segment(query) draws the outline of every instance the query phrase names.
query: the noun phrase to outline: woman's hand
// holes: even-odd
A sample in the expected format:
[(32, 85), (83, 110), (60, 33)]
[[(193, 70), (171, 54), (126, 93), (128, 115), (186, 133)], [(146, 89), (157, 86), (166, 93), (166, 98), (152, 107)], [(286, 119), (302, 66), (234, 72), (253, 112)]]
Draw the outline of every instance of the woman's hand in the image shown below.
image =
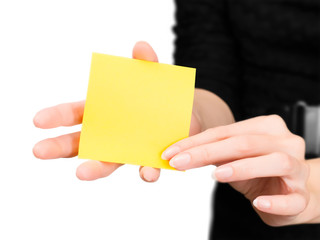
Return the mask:
[(214, 165), (218, 166), (214, 173), (214, 177), (221, 182), (228, 183), (235, 189), (245, 195), (252, 203), (254, 208), (265, 223), (274, 226), (278, 226), (292, 224), (297, 224), (305, 221), (303, 212), (308, 204), (310, 196), (307, 186), (307, 182), (309, 174), (309, 169), (304, 157), (305, 153), (305, 143), (303, 138), (293, 134), (288, 130), (284, 121), (276, 115), (258, 117), (228, 125), (209, 129), (196, 135), (182, 140), (174, 144), (164, 151), (162, 157), (170, 161), (170, 165), (179, 170), (185, 170), (210, 165)]
[[(81, 123), (83, 115), (85, 101), (79, 101), (81, 102), (67, 103), (44, 109), (37, 113), (34, 119), (35, 126), (44, 129), (53, 128), (61, 126), (73, 126)], [(78, 154), (78, 148), (79, 144), (80, 132), (76, 132), (54, 138), (42, 140), (34, 146), (33, 152), (35, 156), (41, 159), (50, 159), (74, 157)], [(81, 164), (77, 169), (76, 176), (82, 180), (93, 180), (108, 176), (118, 168), (122, 164), (96, 161), (88, 161)], [(133, 49), (133, 58), (143, 60), (158, 62), (158, 59), (156, 54), (150, 45), (144, 42), (138, 42)], [(149, 167), (140, 167), (140, 177), (146, 181), (151, 182), (156, 181), (159, 177), (160, 173), (160, 169), (157, 169)]]

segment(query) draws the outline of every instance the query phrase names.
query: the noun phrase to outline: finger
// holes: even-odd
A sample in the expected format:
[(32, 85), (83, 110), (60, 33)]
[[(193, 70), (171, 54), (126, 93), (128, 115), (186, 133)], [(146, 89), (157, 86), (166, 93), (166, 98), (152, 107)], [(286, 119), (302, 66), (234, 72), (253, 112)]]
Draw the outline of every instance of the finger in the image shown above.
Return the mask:
[(140, 175), (140, 176), (144, 181), (149, 182), (153, 182), (157, 181), (160, 175), (160, 169), (156, 168), (148, 167), (140, 167), (139, 171)]
[(191, 168), (195, 168), (209, 165), (213, 164), (218, 165), (224, 164), (228, 162), (245, 158), (255, 157), (268, 154), (273, 152), (277, 152), (283, 150), (282, 138), (272, 136), (264, 135), (245, 135), (243, 136), (237, 136), (229, 138), (216, 142), (202, 145), (189, 149), (174, 156), (169, 162), (171, 166), (179, 170), (186, 170)]
[(241, 135), (245, 135), (254, 134), (278, 135), (290, 133), (287, 129), (284, 121), (279, 116), (275, 115), (269, 116), (262, 116), (242, 121), (232, 124), (209, 129), (201, 133), (184, 139), (172, 145), (163, 152), (161, 157), (166, 160), (168, 160), (178, 153), (190, 148), (209, 143), (218, 141), (235, 136)]
[(140, 41), (136, 43), (133, 49), (132, 57), (135, 59), (144, 60), (155, 62), (158, 62), (158, 59), (156, 54), (152, 47), (146, 42), (142, 41)]
[(82, 121), (83, 114), (85, 101), (79, 101), (81, 102), (66, 103), (44, 109), (38, 112), (35, 116), (33, 120), (35, 126), (41, 128), (45, 129), (58, 127), (61, 126), (70, 126), (78, 124), (80, 124)]
[(42, 159), (67, 158), (76, 156), (78, 153), (79, 142), (80, 136), (80, 132), (77, 132), (73, 133), (60, 136), (59, 137), (46, 139), (39, 142), (34, 146), (33, 151), (35, 157)]
[(194, 113), (192, 113), (191, 118), (190, 127), (189, 136), (193, 136), (201, 132), (201, 128), (200, 124), (199, 119)]
[(307, 199), (302, 194), (296, 193), (290, 193), (292, 194), (284, 195), (261, 196), (260, 196), (256, 198), (253, 202), (253, 205), (259, 210), (263, 212), (264, 212), (277, 215), (284, 215), (288, 216), (292, 215), (296, 215), (302, 212), (305, 208), (307, 204)]
[(277, 153), (273, 153), (258, 157), (243, 159), (239, 160), (226, 164), (222, 165), (215, 169), (213, 176), (216, 179), (221, 182), (230, 182), (246, 180), (265, 177), (288, 176), (294, 174), (298, 169), (300, 170), (298, 161), (294, 158), (287, 154), (279, 152), (275, 152)]
[(123, 164), (104, 162), (92, 160), (89, 160), (79, 165), (76, 171), (76, 176), (81, 180), (88, 180), (86, 181), (94, 180), (108, 176)]

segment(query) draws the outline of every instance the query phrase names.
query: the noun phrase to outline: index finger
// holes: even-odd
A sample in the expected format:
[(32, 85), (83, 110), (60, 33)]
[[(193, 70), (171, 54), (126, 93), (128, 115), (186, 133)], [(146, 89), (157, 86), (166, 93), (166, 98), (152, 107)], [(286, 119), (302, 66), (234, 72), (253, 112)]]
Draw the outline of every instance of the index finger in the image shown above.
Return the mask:
[(249, 134), (257, 135), (261, 134), (270, 135), (281, 135), (285, 134), (290, 133), (281, 117), (274, 115), (268, 116), (261, 116), (242, 121), (237, 122), (229, 125), (221, 126), (209, 129), (198, 134), (181, 140), (175, 143), (168, 148), (163, 152), (161, 157), (166, 160), (168, 160), (178, 153), (191, 148), (201, 145), (215, 142), (223, 140), (232, 137), (242, 135), (251, 135)]

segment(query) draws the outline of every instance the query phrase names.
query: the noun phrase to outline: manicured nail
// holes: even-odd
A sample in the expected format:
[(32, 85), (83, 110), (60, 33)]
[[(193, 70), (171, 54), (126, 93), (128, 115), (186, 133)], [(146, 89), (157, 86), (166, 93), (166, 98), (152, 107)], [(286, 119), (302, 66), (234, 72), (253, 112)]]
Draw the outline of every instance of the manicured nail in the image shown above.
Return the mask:
[(152, 176), (148, 175), (150, 174), (145, 173), (144, 172), (143, 177), (147, 182), (151, 182), (152, 180)]
[(43, 113), (41, 117), (41, 113), (37, 113), (33, 119), (33, 121), (34, 125), (38, 127), (42, 125), (41, 124), (45, 121), (43, 121), (46, 116), (43, 116)]
[(214, 174), (216, 179), (221, 180), (227, 179), (228, 178), (232, 176), (233, 175), (233, 171), (232, 167), (227, 166), (225, 167), (220, 167), (215, 170)]
[(173, 168), (179, 169), (183, 169), (187, 166), (191, 159), (191, 158), (190, 154), (184, 153), (181, 154), (171, 159), (169, 163)]
[(216, 180), (217, 182), (217, 179), (215, 175), (215, 169), (214, 169), (211, 175), (212, 179)]
[(177, 146), (173, 146), (171, 147), (170, 147), (163, 152), (161, 156), (162, 159), (167, 160), (168, 160), (175, 155), (180, 152), (180, 148)]
[(263, 199), (256, 199), (253, 201), (253, 205), (257, 208), (268, 209), (271, 207), (271, 202), (269, 200)]

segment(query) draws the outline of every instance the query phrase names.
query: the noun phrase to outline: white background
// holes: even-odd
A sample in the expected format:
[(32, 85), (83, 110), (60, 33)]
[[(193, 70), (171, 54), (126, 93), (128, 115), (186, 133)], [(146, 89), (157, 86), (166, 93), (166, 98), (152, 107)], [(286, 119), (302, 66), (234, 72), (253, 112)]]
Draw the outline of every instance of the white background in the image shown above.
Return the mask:
[(210, 221), (211, 197), (214, 182), (210, 176), (213, 168), (209, 167), (183, 172), (164, 170), (158, 182), (153, 184), (143, 182), (139, 177), (137, 166), (124, 166), (107, 178), (90, 182), (79, 181), (75, 175), (76, 167), (83, 161), (78, 159), (38, 160), (32, 154), (33, 145), (41, 139), (80, 130), (81, 126), (48, 130), (36, 129), (31, 121), (36, 112), (42, 108), (65, 102), (83, 100), (86, 95), (91, 57), (92, 52), (97, 52), (127, 57), (131, 57), (132, 48), (136, 41), (143, 40), (149, 41), (158, 54), (159, 62), (172, 64), (173, 45), (174, 5), (173, 0), (152, 1), (148, 0), (60, 1), (33, 1), (2, 1), (0, 3), (0, 115), (0, 137), (1, 141), (0, 176), (0, 239), (88, 239), (92, 240), (107, 239), (207, 239)]

